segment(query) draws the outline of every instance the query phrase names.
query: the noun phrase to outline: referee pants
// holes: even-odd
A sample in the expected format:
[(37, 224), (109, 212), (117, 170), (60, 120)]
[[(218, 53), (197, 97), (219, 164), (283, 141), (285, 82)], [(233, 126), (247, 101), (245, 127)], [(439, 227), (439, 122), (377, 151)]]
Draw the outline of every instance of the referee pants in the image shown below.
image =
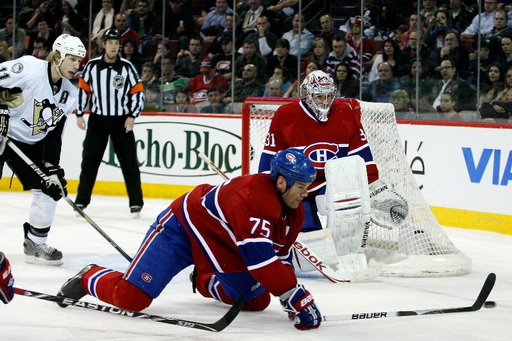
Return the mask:
[(90, 203), (92, 191), (95, 183), (99, 167), (101, 163), (105, 150), (107, 146), (109, 137), (111, 138), (115, 154), (119, 161), (129, 198), (129, 206), (143, 206), (143, 198), (141, 186), (140, 173), (137, 161), (135, 139), (133, 131), (125, 132), (125, 124), (126, 116), (103, 116), (90, 114), (86, 135), (83, 145), (83, 150), (81, 168), (76, 203), (85, 207)]

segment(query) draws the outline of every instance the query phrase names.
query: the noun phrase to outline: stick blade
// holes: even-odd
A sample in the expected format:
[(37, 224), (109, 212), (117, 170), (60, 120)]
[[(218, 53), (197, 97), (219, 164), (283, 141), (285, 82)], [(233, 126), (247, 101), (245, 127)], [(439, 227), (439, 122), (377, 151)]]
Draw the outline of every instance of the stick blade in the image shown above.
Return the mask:
[(211, 324), (212, 329), (217, 332), (219, 332), (226, 328), (226, 327), (230, 325), (240, 312), (244, 302), (244, 295), (240, 294), (226, 314), (216, 322)]

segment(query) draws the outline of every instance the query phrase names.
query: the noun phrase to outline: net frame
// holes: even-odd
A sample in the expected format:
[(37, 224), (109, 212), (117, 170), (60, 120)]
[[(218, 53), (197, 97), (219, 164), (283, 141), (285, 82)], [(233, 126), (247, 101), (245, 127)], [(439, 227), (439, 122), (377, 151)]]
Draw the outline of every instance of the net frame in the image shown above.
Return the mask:
[[(386, 179), (409, 202), (409, 214), (405, 221), (395, 228), (390, 229), (372, 224), (369, 232), (367, 255), (370, 266), (375, 260), (383, 268), (382, 276), (405, 277), (427, 277), (461, 275), (471, 272), (472, 260), (458, 250), (448, 237), (428, 206), (416, 182), (407, 160), (399, 134), (393, 105), (388, 103), (375, 103), (359, 101), (361, 108), (361, 122), (366, 133), (381, 178)], [(279, 106), (300, 100), (299, 99), (247, 98), (242, 106), (242, 174), (252, 174), (258, 171), (259, 160), (272, 117)]]

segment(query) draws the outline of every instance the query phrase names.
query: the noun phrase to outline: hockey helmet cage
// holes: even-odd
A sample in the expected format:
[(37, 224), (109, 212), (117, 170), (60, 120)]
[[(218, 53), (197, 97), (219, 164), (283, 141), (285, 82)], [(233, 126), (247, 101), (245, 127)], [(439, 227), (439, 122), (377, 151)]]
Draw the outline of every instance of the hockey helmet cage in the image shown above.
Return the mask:
[(327, 121), (330, 108), (336, 96), (336, 87), (332, 78), (324, 72), (319, 69), (308, 74), (301, 85), (300, 92), (301, 97), (304, 102), (314, 113), (317, 117), (319, 121), (323, 122)]
[(316, 177), (316, 171), (313, 165), (303, 152), (290, 148), (288, 149), (277, 152), (270, 163), (270, 175), (272, 180), (276, 180), (279, 175), (283, 176), (286, 180), (287, 185), (290, 187), (297, 181), (308, 183), (310, 183), (314, 181)]
[(120, 34), (118, 30), (114, 29), (107, 29), (109, 30), (105, 30), (102, 35), (102, 39), (103, 41), (107, 41), (109, 39), (115, 39), (119, 40), (120, 38)]
[(63, 34), (58, 36), (54, 42), (52, 48), (53, 52), (58, 51), (60, 54), (61, 58), (65, 58), (67, 54), (79, 57), (84, 58), (86, 54), (86, 50), (81, 40), (77, 37), (72, 36), (68, 34)]

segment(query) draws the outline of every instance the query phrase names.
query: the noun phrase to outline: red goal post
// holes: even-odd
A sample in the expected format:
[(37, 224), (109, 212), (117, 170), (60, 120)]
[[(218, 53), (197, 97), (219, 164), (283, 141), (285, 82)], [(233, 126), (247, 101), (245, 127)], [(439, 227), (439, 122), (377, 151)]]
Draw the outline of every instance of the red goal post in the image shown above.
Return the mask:
[[(404, 152), (398, 129), (392, 104), (386, 103), (374, 103), (359, 101), (361, 108), (361, 121), (381, 177), (390, 182), (401, 195), (409, 202), (409, 213), (407, 219), (397, 227), (390, 229), (372, 224), (369, 235), (367, 257), (383, 266), (385, 276), (422, 277), (460, 275), (470, 273), (472, 264), (471, 259), (459, 251), (449, 239), (429, 208), (415, 180)], [(274, 113), (281, 105), (299, 100), (295, 98), (250, 98), (245, 99), (242, 108), (242, 174), (252, 174), (258, 171), (259, 159), (264, 146), (267, 132)]]

